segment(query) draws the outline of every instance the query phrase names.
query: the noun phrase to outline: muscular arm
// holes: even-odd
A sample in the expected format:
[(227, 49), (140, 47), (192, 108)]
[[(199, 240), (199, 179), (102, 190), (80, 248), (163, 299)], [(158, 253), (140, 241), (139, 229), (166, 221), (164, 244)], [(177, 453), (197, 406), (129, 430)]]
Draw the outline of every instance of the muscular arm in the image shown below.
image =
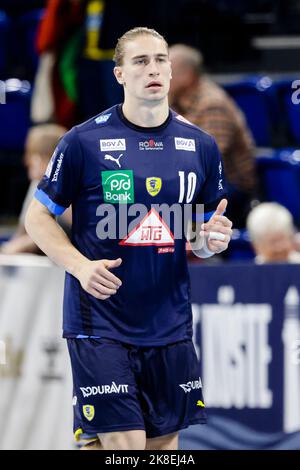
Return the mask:
[(234, 127), (229, 116), (225, 109), (217, 106), (212, 107), (208, 107), (201, 113), (196, 124), (202, 128), (205, 131), (214, 137), (217, 143), (219, 149), (222, 155), (226, 155), (229, 151), (234, 137)]
[(32, 239), (49, 258), (62, 267), (68, 272), (76, 277), (80, 263), (87, 261), (87, 258), (82, 255), (72, 244), (63, 230), (56, 221), (53, 215), (49, 212), (47, 208), (37, 200), (33, 199), (28, 209), (25, 220), (25, 227), (27, 232)]
[(121, 281), (108, 270), (121, 265), (121, 259), (113, 260), (105, 260), (91, 261), (83, 255), (74, 247), (65, 233), (45, 206), (35, 199), (33, 199), (26, 214), (25, 221), (25, 227), (29, 235), (33, 240), (47, 256), (57, 264), (61, 266), (68, 272), (78, 279), (85, 290), (98, 299), (104, 300), (114, 294), (121, 285)]

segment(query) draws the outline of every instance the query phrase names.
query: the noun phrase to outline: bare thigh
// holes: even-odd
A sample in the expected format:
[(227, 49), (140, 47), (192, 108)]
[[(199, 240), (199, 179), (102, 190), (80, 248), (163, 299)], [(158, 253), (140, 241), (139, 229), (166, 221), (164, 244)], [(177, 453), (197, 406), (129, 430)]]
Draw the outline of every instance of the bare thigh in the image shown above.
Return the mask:
[(115, 432), (103, 433), (97, 435), (99, 439), (103, 450), (145, 450), (146, 442), (146, 436), (145, 431), (141, 430), (128, 430), (130, 431)]
[(153, 438), (150, 438), (146, 440), (146, 450), (178, 450), (178, 432), (166, 435)]

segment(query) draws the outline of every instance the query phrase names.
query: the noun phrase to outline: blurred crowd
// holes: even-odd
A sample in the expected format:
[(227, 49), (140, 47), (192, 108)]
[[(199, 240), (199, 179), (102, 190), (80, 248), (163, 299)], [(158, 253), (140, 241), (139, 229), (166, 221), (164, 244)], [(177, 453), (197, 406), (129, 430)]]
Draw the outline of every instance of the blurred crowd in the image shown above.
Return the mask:
[[(26, 78), (32, 81), (32, 91), (30, 99), (30, 125), (26, 137), (22, 159), (28, 182), (28, 187), (16, 228), (8, 240), (3, 237), (0, 252), (5, 254), (24, 253), (40, 253), (24, 230), (24, 214), (39, 180), (44, 173), (56, 145), (64, 133), (74, 125), (91, 117), (122, 100), (122, 89), (113, 78), (112, 72), (114, 64), (112, 60), (115, 43), (124, 31), (140, 24), (158, 29), (171, 42), (170, 55), (173, 71), (169, 96), (171, 108), (215, 137), (224, 161), (229, 201), (227, 215), (232, 221), (235, 229), (246, 232), (249, 237), (249, 249), (255, 262), (300, 262), (299, 237), (293, 216), (286, 207), (275, 202), (262, 200), (260, 192), (256, 161), (257, 144), (245, 117), (237, 103), (213, 77), (206, 66), (212, 61), (204, 41), (202, 50), (198, 47), (191, 46), (192, 40), (184, 42), (168, 29), (172, 25), (174, 10), (178, 12), (180, 1), (174, 2), (174, 9), (171, 13), (167, 2), (151, 2), (141, 9), (136, 8), (134, 2), (94, 0), (33, 0), (25, 3), (16, 1), (3, 2), (2, 11), (11, 18), (39, 10), (39, 15), (35, 16), (36, 26), (31, 40), (37, 53), (37, 60), (31, 62), (31, 70), (16, 69), (8, 62), (9, 71), (4, 68), (0, 74), (1, 78), (17, 71), (20, 79)], [(71, 208), (59, 222), (68, 234), (71, 229)], [(203, 262), (196, 258), (188, 251), (190, 262)], [(207, 2), (200, 2), (204, 11), (209, 10)], [(220, 256), (219, 261), (228, 260), (228, 255)], [(249, 43), (242, 34), (240, 43)], [(240, 12), (234, 12), (235, 18), (242, 16)], [(169, 15), (169, 23), (164, 18), (167, 11)], [(188, 2), (192, 9), (195, 2)]]

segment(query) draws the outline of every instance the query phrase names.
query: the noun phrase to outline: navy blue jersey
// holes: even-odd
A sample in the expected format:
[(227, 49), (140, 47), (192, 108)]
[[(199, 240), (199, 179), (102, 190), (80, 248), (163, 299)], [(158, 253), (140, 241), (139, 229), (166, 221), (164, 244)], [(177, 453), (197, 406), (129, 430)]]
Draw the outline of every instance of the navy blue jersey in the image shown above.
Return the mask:
[[(143, 128), (130, 123), (123, 115), (121, 105), (117, 105), (84, 123), (71, 129), (60, 141), (48, 166), (46, 173), (39, 184), (35, 197), (55, 215), (61, 214), (68, 206), (72, 205), (73, 220), (72, 227), (72, 243), (87, 259), (94, 260), (122, 258), (122, 264), (112, 271), (123, 282), (116, 294), (105, 300), (97, 299), (83, 290), (78, 280), (66, 272), (64, 299), (64, 337), (94, 336), (119, 340), (130, 344), (156, 346), (187, 339), (192, 336), (192, 315), (190, 301), (190, 288), (186, 257), (186, 242), (184, 234), (180, 235), (178, 219), (178, 208), (191, 207), (195, 213), (196, 204), (204, 204), (205, 220), (210, 217), (225, 193), (222, 161), (215, 140), (209, 135), (171, 111), (166, 121), (160, 126), (152, 128)], [(170, 213), (159, 208), (172, 206), (176, 209)]]

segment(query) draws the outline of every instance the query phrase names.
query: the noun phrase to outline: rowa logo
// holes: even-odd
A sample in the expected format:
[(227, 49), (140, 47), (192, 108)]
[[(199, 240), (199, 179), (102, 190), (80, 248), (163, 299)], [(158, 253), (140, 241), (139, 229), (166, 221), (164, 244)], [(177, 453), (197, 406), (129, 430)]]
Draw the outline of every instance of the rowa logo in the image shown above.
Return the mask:
[(292, 89), (296, 89), (295, 90), (292, 94), (292, 97), (291, 97), (293, 104), (298, 105), (300, 102), (300, 80), (294, 80), (292, 83)]
[(119, 138), (121, 139), (101, 139), (100, 142), (100, 149), (102, 152), (111, 151), (125, 151), (126, 149), (126, 143), (125, 139)]

